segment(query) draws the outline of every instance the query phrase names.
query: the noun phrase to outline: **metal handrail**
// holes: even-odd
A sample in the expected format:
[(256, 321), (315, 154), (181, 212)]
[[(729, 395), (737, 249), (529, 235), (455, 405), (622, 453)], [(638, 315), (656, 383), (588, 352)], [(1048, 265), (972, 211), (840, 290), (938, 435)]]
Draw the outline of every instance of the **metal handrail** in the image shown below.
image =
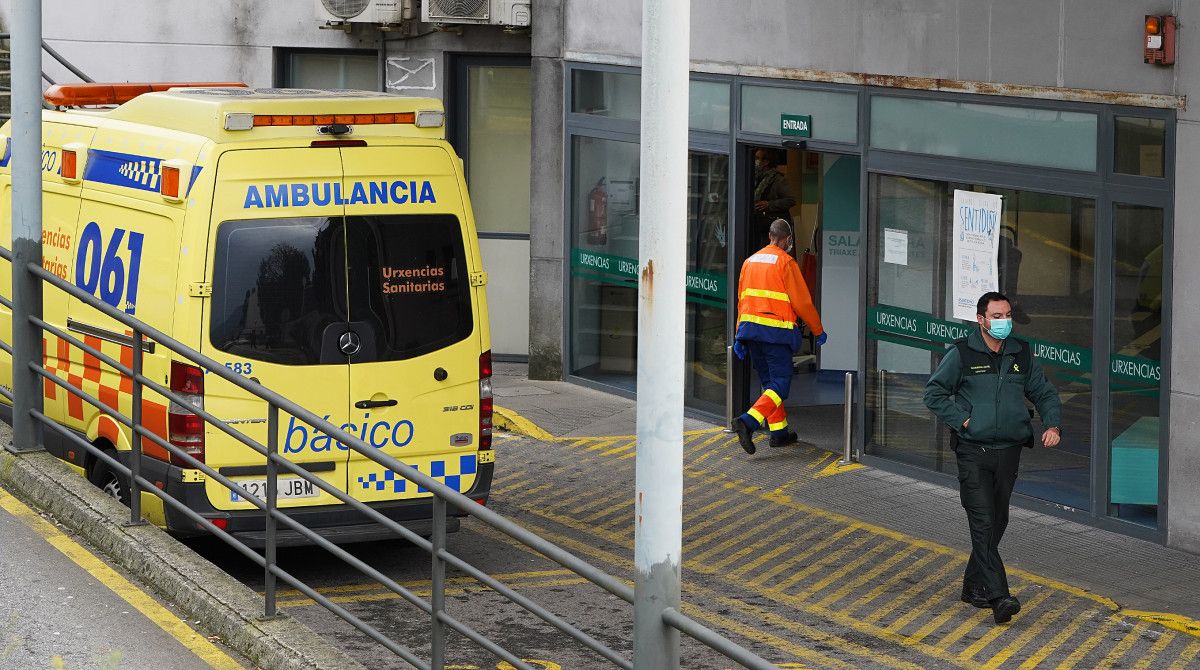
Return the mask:
[[(134, 398), (132, 417), (128, 417), (46, 369), (40, 360), (27, 361), (28, 368), (41, 378), (84, 400), (132, 431), (130, 467), (41, 412), (32, 409), (31, 415), (44, 426), (81, 447), (130, 482), (131, 522), (141, 523), (140, 494), (147, 491), (263, 568), (265, 576), (264, 614), (271, 616), (276, 612), (276, 580), (282, 580), (417, 668), (443, 669), (446, 643), (444, 627), (454, 630), (518, 669), (533, 670), (532, 666), (444, 611), (445, 567), (449, 563), (619, 667), (627, 669), (634, 667), (624, 656), (446, 549), (446, 531), (450, 505), (476, 518), (630, 604), (635, 600), (632, 587), (397, 459), (375, 449), (358, 438), (281, 395), (226, 368), (222, 364), (104, 302), (32, 262), (25, 267), (29, 273), (131, 329), (133, 359), (128, 366), (39, 317), (30, 315), (28, 322), (78, 348), (132, 381)], [(267, 489), (265, 500), (245, 491), (234, 482), (142, 425), (140, 398), (145, 387), (173, 402), (190, 405), (187, 400), (143, 374), (144, 343), (148, 339), (267, 403), (267, 446), (255, 441), (200, 407), (190, 408), (206, 422), (263, 456), (267, 467)], [(427, 662), (276, 565), (277, 524), (287, 526), (431, 616), (431, 660)], [(325, 433), (349, 448), (432, 493), (432, 535), (428, 540), (278, 454), (279, 410)], [(277, 481), (280, 471), (300, 477), (429, 553), (432, 561), (432, 592), (428, 602), (277, 508)], [(144, 438), (240, 496), (265, 513), (266, 547), (262, 556), (139, 474)], [(774, 665), (672, 608), (663, 611), (663, 623), (705, 644), (726, 657), (754, 670), (775, 669)], [(0, 257), (12, 262), (12, 252), (0, 246)], [(12, 347), (0, 340), (0, 349), (12, 355)], [(12, 309), (11, 301), (0, 295), (0, 304)], [(12, 394), (0, 387), (0, 394), (11, 402)], [(13, 375), (14, 393), (22, 376)], [(29, 393), (41, 393), (40, 388), (29, 388)]]
[[(42, 49), (70, 72), (85, 82), (94, 83), (94, 80), (68, 61), (43, 39), (41, 42)], [(10, 33), (0, 33), (0, 40), (10, 39)], [(53, 84), (54, 83), (43, 71), (42, 76)]]

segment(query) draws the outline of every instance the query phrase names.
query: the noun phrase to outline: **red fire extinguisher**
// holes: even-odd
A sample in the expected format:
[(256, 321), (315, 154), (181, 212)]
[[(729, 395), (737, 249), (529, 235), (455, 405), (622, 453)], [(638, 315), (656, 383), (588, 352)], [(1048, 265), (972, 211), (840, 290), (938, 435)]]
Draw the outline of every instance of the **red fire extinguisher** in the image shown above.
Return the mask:
[(601, 178), (588, 194), (588, 217), (587, 240), (589, 244), (598, 245), (603, 245), (607, 243), (607, 194), (604, 183), (605, 179)]

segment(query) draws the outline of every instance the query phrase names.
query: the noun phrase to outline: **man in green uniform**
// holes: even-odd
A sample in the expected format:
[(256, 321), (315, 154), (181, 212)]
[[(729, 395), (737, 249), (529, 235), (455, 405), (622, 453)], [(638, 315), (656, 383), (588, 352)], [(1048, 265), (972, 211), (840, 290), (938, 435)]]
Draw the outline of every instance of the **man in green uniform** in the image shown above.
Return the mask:
[(1035, 405), (1045, 428), (1040, 440), (1046, 448), (1060, 444), (1061, 407), (1057, 392), (1033, 357), (1027, 342), (1012, 337), (1012, 309), (1010, 301), (1000, 292), (985, 293), (977, 303), (978, 330), (948, 349), (924, 389), (925, 405), (953, 430), (951, 439), (957, 458), (961, 502), (968, 515), (972, 548), (963, 579), (962, 600), (981, 608), (991, 608), (996, 624), (1007, 623), (1020, 609), (1020, 602), (1010, 594), (998, 547), (1007, 524), (1010, 498), (1018, 472), (1022, 447), (1033, 447), (1034, 435), (1026, 398)]

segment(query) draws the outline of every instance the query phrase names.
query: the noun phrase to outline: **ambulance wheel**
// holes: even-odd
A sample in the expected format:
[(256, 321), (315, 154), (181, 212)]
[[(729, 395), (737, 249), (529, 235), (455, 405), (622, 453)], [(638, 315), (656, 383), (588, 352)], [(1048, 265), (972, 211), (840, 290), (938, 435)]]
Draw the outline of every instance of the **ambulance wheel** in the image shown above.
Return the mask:
[[(116, 499), (126, 506), (130, 506), (130, 487), (127, 479), (120, 477), (105, 461), (97, 460), (88, 479), (104, 493)], [(108, 449), (104, 452), (115, 459), (117, 455), (115, 450)]]

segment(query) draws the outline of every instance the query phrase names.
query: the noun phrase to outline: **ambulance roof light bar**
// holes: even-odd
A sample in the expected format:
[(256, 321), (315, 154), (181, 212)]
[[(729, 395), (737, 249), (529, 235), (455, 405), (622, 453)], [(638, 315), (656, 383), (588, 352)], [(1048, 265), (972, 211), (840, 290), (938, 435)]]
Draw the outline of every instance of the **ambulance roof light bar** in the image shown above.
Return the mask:
[(120, 105), (142, 94), (154, 92), (163, 92), (173, 88), (249, 88), (245, 83), (237, 82), (148, 82), (146, 83), (81, 83), (54, 85), (46, 90), (43, 97), (47, 103), (60, 107), (94, 106), (101, 105)]
[[(250, 130), (257, 127), (303, 126), (317, 126), (321, 134), (348, 134), (354, 125), (399, 124), (411, 124), (421, 128), (440, 127), (444, 125), (445, 114), (438, 110), (420, 110), (413, 112), (379, 113), (367, 114), (309, 114), (301, 115), (257, 114), (246, 112), (230, 112), (225, 114), (224, 129), (231, 131)], [(332, 132), (334, 128), (347, 127), (345, 132)]]

